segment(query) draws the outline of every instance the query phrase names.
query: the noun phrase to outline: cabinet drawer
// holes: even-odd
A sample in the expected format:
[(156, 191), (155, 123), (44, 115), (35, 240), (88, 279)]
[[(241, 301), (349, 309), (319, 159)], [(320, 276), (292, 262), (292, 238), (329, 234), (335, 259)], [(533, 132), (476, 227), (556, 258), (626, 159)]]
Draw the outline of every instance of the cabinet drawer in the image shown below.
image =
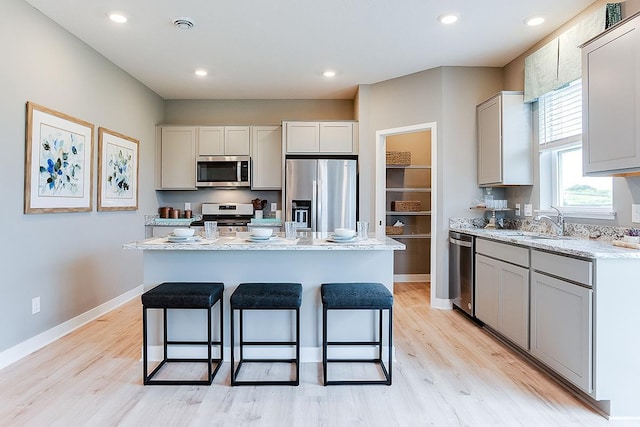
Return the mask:
[(545, 273), (589, 286), (590, 287), (593, 285), (592, 262), (535, 250), (533, 250), (531, 256), (531, 264), (533, 269)]
[(488, 256), (510, 263), (525, 267), (529, 267), (529, 249), (527, 248), (481, 239), (476, 239), (476, 252)]

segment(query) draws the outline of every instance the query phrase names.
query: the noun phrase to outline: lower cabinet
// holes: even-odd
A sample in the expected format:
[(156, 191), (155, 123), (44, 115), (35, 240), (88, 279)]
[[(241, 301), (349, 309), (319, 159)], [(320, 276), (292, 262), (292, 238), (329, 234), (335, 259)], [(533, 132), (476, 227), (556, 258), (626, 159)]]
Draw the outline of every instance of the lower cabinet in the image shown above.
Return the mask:
[(535, 270), (531, 277), (531, 323), (530, 338), (532, 355), (585, 392), (592, 393), (593, 386), (593, 292), (588, 283), (582, 285), (573, 281), (576, 277), (571, 277), (572, 281), (562, 279), (563, 274), (549, 265), (545, 269), (545, 264), (537, 259), (539, 255), (552, 261), (556, 259), (556, 267), (565, 266), (571, 263), (584, 263), (574, 267), (571, 273), (580, 273), (580, 269), (591, 269), (591, 263), (562, 256), (532, 251), (532, 266)]
[[(475, 309), (476, 317), (484, 323), (527, 351), (529, 347), (529, 284), (528, 249), (520, 247), (477, 239), (476, 244)], [(511, 262), (517, 262), (522, 265), (516, 265)], [(506, 258), (509, 262), (501, 261)]]

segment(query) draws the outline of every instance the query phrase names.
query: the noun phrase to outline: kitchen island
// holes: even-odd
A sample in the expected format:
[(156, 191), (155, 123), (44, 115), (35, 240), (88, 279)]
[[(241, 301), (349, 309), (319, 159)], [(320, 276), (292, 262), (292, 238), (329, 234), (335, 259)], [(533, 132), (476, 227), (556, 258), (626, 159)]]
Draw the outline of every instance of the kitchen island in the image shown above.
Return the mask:
[[(143, 250), (143, 278), (145, 291), (166, 281), (223, 282), (225, 286), (224, 299), (224, 320), (225, 360), (229, 360), (229, 297), (240, 282), (295, 282), (303, 284), (303, 297), (301, 311), (301, 358), (302, 362), (321, 361), (322, 311), (319, 288), (323, 282), (378, 282), (393, 290), (393, 251), (405, 249), (405, 245), (384, 236), (346, 243), (330, 242), (326, 233), (300, 233), (297, 240), (287, 240), (279, 236), (268, 242), (255, 243), (248, 239), (248, 233), (239, 233), (233, 236), (224, 236), (212, 241), (203, 239), (192, 243), (171, 243), (165, 238), (153, 238), (123, 245), (125, 249)], [(292, 326), (292, 314), (284, 312), (269, 312), (256, 311), (246, 314), (245, 339), (289, 340), (294, 330)], [(330, 323), (336, 323), (330, 330), (338, 332), (330, 339), (372, 339), (375, 319), (370, 312), (344, 311), (331, 316)], [(202, 339), (205, 335), (205, 313), (200, 311), (178, 310), (169, 320), (169, 334), (177, 335), (184, 339)], [(156, 331), (150, 333), (150, 345), (160, 345), (160, 314), (150, 317), (150, 324), (155, 326)], [(184, 357), (193, 355), (193, 349), (184, 348)]]

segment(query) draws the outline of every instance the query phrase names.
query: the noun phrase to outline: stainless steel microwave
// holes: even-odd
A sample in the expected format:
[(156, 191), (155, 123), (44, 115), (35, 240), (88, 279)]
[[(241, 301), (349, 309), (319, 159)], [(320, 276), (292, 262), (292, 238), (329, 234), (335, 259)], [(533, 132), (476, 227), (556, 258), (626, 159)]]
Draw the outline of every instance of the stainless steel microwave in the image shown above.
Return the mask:
[(196, 162), (196, 187), (250, 187), (250, 156), (199, 156)]

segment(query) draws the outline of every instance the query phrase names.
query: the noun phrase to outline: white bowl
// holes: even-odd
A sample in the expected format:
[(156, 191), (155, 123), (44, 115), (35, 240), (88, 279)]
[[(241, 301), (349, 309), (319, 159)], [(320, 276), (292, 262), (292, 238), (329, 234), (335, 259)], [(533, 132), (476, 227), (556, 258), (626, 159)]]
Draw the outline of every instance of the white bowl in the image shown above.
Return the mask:
[(251, 235), (256, 237), (260, 237), (267, 238), (271, 236), (273, 232), (273, 228), (253, 228), (251, 232)]
[(334, 235), (338, 237), (353, 237), (355, 234), (355, 230), (344, 228), (336, 228), (334, 231)]
[(191, 228), (176, 228), (174, 229), (173, 230), (173, 235), (177, 237), (189, 237), (194, 235), (195, 231), (195, 229)]

